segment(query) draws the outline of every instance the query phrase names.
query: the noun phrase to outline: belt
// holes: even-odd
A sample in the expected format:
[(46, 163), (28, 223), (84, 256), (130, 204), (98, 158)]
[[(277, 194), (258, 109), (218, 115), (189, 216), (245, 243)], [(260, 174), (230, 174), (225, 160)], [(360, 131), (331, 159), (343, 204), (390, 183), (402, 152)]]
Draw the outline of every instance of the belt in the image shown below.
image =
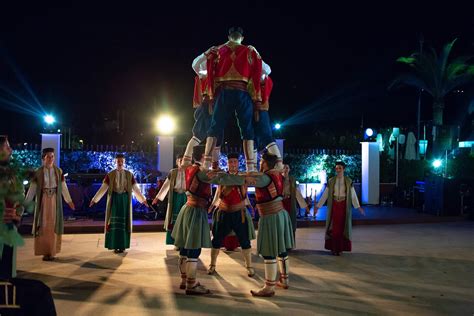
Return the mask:
[(229, 204), (222, 201), (220, 201), (218, 208), (223, 211), (226, 212), (232, 212), (241, 211), (239, 210), (245, 209), (245, 205), (244, 201), (242, 201), (236, 204)]
[(247, 82), (234, 80), (232, 81), (226, 81), (220, 82), (217, 84), (217, 88), (220, 89), (230, 89), (235, 90), (248, 91), (248, 86)]
[(49, 196), (53, 196), (52, 195), (57, 193), (57, 187), (55, 188), (43, 188), (42, 192), (43, 190), (43, 194), (44, 193)]
[(242, 201), (237, 204), (230, 205), (222, 201), (221, 200), (218, 207), (219, 211), (219, 212), (230, 213), (234, 213), (240, 211), (241, 213), (241, 217), (242, 223), (245, 223), (246, 215), (246, 209), (244, 201)]
[(333, 199), (333, 201), (340, 202), (345, 201), (346, 199), (345, 195), (344, 197), (342, 197), (334, 196)]
[(207, 208), (208, 206), (208, 202), (206, 199), (200, 198), (190, 195), (188, 195), (186, 205), (193, 207), (203, 208)]
[(285, 209), (284, 208), (282, 201), (278, 200), (280, 201), (272, 201), (264, 203), (261, 203), (256, 205), (260, 216), (266, 216), (274, 214), (276, 214), (281, 211)]

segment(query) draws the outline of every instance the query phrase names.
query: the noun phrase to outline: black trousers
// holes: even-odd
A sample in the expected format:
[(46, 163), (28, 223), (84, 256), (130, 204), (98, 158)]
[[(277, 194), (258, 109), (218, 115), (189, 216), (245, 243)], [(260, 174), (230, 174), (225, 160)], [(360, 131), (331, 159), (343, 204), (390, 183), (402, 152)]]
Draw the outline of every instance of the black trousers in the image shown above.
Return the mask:
[(247, 249), (251, 248), (251, 244), (249, 238), (248, 226), (247, 219), (242, 224), (242, 215), (241, 211), (231, 213), (221, 212), (215, 215), (215, 219), (213, 223), (213, 227), (212, 234), (213, 232), (212, 247), (218, 249), (221, 247), (224, 239), (233, 229), (239, 241), (240, 245), (242, 249)]

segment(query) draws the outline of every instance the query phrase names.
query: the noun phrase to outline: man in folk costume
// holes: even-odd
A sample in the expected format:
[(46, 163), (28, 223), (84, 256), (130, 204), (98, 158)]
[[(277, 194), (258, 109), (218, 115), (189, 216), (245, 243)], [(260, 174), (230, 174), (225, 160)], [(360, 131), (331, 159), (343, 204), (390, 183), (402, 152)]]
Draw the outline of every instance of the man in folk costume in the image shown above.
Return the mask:
[(345, 162), (336, 162), (335, 168), (337, 176), (329, 179), (325, 189), (319, 201), (315, 207), (314, 211), (315, 217), (319, 208), (321, 208), (327, 200), (326, 232), (325, 237), (325, 248), (331, 251), (333, 255), (340, 255), (342, 251), (351, 251), (352, 213), (352, 207), (357, 208), (362, 215), (365, 215), (363, 208), (360, 206), (351, 178), (344, 176)]
[(141, 192), (132, 173), (124, 168), (125, 158), (123, 154), (117, 154), (115, 159), (116, 165), (116, 169), (108, 173), (105, 177), (101, 186), (91, 201), (89, 207), (99, 202), (102, 197), (107, 193), (107, 198), (105, 224), (105, 248), (112, 250), (116, 253), (122, 253), (125, 249), (130, 248), (130, 238), (132, 230), (132, 191), (139, 202), (148, 206), (146, 199)]
[[(260, 162), (260, 171), (264, 173), (253, 175), (256, 181), (255, 186), (257, 206), (260, 217), (258, 226), (257, 251), (264, 258), (265, 268), (265, 285), (259, 290), (251, 291), (252, 296), (269, 297), (275, 294), (274, 287), (277, 285), (285, 289), (289, 287), (289, 271), (288, 250), (294, 247), (294, 241), (293, 230), (290, 218), (282, 203), (284, 187), (284, 180), (280, 169), (275, 169), (278, 157), (268, 153), (264, 153)], [(280, 276), (277, 283), (277, 269), (279, 270)]]
[[(228, 42), (217, 47), (213, 47), (204, 53), (207, 59), (208, 94), (211, 102), (215, 101), (212, 118), (206, 141), (204, 168), (209, 168), (212, 158), (212, 153), (217, 144), (217, 139), (223, 132), (230, 117), (236, 115), (243, 143), (243, 147), (248, 171), (254, 171), (253, 160), (254, 134), (252, 120), (254, 106), (261, 102), (260, 79), (262, 72), (262, 61), (256, 49), (251, 46), (242, 45), (243, 37), (243, 30), (239, 27), (232, 27), (229, 31)], [(248, 90), (253, 91), (253, 100)]]
[(179, 269), (181, 273), (181, 280), (180, 289), (185, 289), (187, 295), (195, 295), (210, 294), (209, 290), (196, 281), (196, 274), (198, 259), (201, 252), (201, 248), (211, 248), (210, 232), (207, 212), (211, 196), (211, 188), (210, 184), (235, 185), (241, 185), (245, 184), (244, 177), (222, 173), (218, 174), (214, 173), (212, 178), (202, 166), (204, 148), (201, 146), (196, 146), (193, 150), (193, 157), (195, 162), (192, 166), (189, 162), (183, 161), (183, 166), (185, 169), (186, 189), (187, 201), (180, 211), (172, 232), (172, 236), (175, 241), (175, 246), (180, 249), (179, 265)]
[(294, 177), (289, 174), (290, 170), (289, 165), (285, 164), (283, 171), (284, 183), (283, 200), (283, 204), (286, 211), (288, 211), (291, 220), (293, 231), (293, 236), (295, 237), (296, 230), (297, 226), (297, 216), (300, 208), (305, 208), (309, 213), (309, 207), (302, 195), (300, 191), (297, 187), (296, 180)]
[[(255, 239), (255, 231), (252, 219), (246, 208), (247, 196), (247, 186), (231, 186), (219, 185), (216, 191), (213, 205), (215, 208), (213, 215), (211, 261), (207, 274), (215, 274), (217, 258), (224, 240), (229, 233), (233, 231), (237, 237), (241, 247), (248, 276), (251, 277), (255, 275), (255, 271), (252, 266), (251, 257), (251, 240)], [(233, 153), (229, 153), (228, 157), (228, 174), (238, 174), (239, 160), (239, 154)]]
[[(210, 126), (212, 115), (212, 104), (209, 99), (208, 92), (208, 84), (206, 64), (206, 58), (204, 54), (202, 54), (195, 58), (192, 64), (192, 68), (196, 72), (193, 101), (193, 108), (195, 109), (194, 116), (195, 122), (192, 129), (193, 136), (188, 142), (183, 159), (189, 163), (192, 161), (192, 151), (195, 146), (199, 145), (202, 141), (206, 139), (208, 130)], [(223, 137), (223, 132), (217, 139), (215, 147), (212, 153), (212, 165), (213, 169), (217, 169), (220, 155), (220, 150)]]
[(44, 261), (51, 261), (55, 259), (56, 254), (60, 252), (61, 248), (62, 235), (64, 230), (64, 226), (62, 197), (73, 211), (75, 207), (70, 195), (64, 178), (63, 171), (54, 164), (55, 155), (54, 148), (43, 148), (42, 155), (43, 166), (36, 170), (35, 177), (29, 188), (26, 199), (27, 202), (32, 201), (35, 196), (36, 201), (32, 231), (34, 238), (34, 249), (35, 255), (42, 255)]
[(24, 242), (20, 234), (18, 233), (17, 228), (20, 224), (22, 215), (24, 210), (23, 204), (24, 196), (24, 188), (19, 175), (19, 170), (15, 167), (11, 161), (12, 150), (9, 144), (7, 135), (0, 135), (0, 213), (3, 217), (3, 223), (0, 223), (0, 280), (9, 279), (16, 276), (16, 254), (17, 246), (22, 246)]
[(260, 151), (266, 150), (267, 152), (277, 156), (277, 160), (276, 169), (283, 169), (283, 160), (281, 154), (272, 134), (272, 128), (269, 113), (269, 100), (273, 85), (272, 79), (268, 76), (271, 72), (269, 68), (267, 71), (262, 73), (261, 84), (261, 90), (262, 102), (257, 104), (254, 110), (254, 124), (253, 122), (255, 137), (255, 142), (256, 144), (253, 156), (254, 165), (257, 166), (257, 149)]
[(179, 212), (184, 204), (186, 203), (187, 199), (185, 192), (186, 187), (185, 184), (185, 178), (184, 169), (180, 168), (183, 157), (183, 155), (179, 155), (176, 160), (177, 168), (171, 169), (163, 185), (151, 204), (156, 205), (159, 201), (163, 201), (167, 196), (167, 209), (164, 224), (164, 228), (167, 232), (166, 237), (166, 245), (174, 245), (174, 240), (171, 236), (171, 233), (176, 222)]
[(8, 315), (56, 315), (54, 303), (50, 288), (42, 282), (38, 280), (25, 279), (16, 277), (16, 247), (24, 244), (23, 240), (16, 229), (20, 225), (22, 213), (24, 209), (33, 204), (31, 200), (28, 204), (24, 202), (24, 188), (21, 177), (22, 173), (10, 159), (12, 151), (6, 135), (0, 135), (0, 209), (3, 216), (1, 219), (3, 222), (0, 226), (0, 284), (2, 289), (6, 292), (15, 293), (12, 295), (7, 295), (0, 299), (0, 311)]

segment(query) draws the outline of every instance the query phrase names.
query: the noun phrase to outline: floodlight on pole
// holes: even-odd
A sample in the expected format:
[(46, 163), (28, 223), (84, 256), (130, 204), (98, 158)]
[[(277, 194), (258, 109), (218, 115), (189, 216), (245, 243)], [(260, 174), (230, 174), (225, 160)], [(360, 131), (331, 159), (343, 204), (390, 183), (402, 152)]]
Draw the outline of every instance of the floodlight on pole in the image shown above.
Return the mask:
[(175, 131), (176, 125), (175, 121), (171, 116), (167, 115), (162, 115), (156, 120), (155, 125), (156, 130), (162, 135), (169, 135), (173, 133)]
[(277, 123), (274, 125), (274, 127), (276, 130), (280, 130), (281, 126), (281, 124)]
[(56, 121), (55, 117), (54, 116), (50, 114), (45, 114), (43, 118), (45, 123), (48, 125), (51, 125), (55, 123)]

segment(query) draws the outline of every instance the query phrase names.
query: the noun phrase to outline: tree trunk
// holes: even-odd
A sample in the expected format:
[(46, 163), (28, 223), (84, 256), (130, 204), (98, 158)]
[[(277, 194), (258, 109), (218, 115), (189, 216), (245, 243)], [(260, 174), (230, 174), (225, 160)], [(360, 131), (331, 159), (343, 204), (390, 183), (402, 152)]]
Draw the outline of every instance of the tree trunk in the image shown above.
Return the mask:
[(438, 126), (443, 125), (443, 116), (444, 104), (444, 100), (442, 99), (435, 99), (433, 105), (433, 124)]

